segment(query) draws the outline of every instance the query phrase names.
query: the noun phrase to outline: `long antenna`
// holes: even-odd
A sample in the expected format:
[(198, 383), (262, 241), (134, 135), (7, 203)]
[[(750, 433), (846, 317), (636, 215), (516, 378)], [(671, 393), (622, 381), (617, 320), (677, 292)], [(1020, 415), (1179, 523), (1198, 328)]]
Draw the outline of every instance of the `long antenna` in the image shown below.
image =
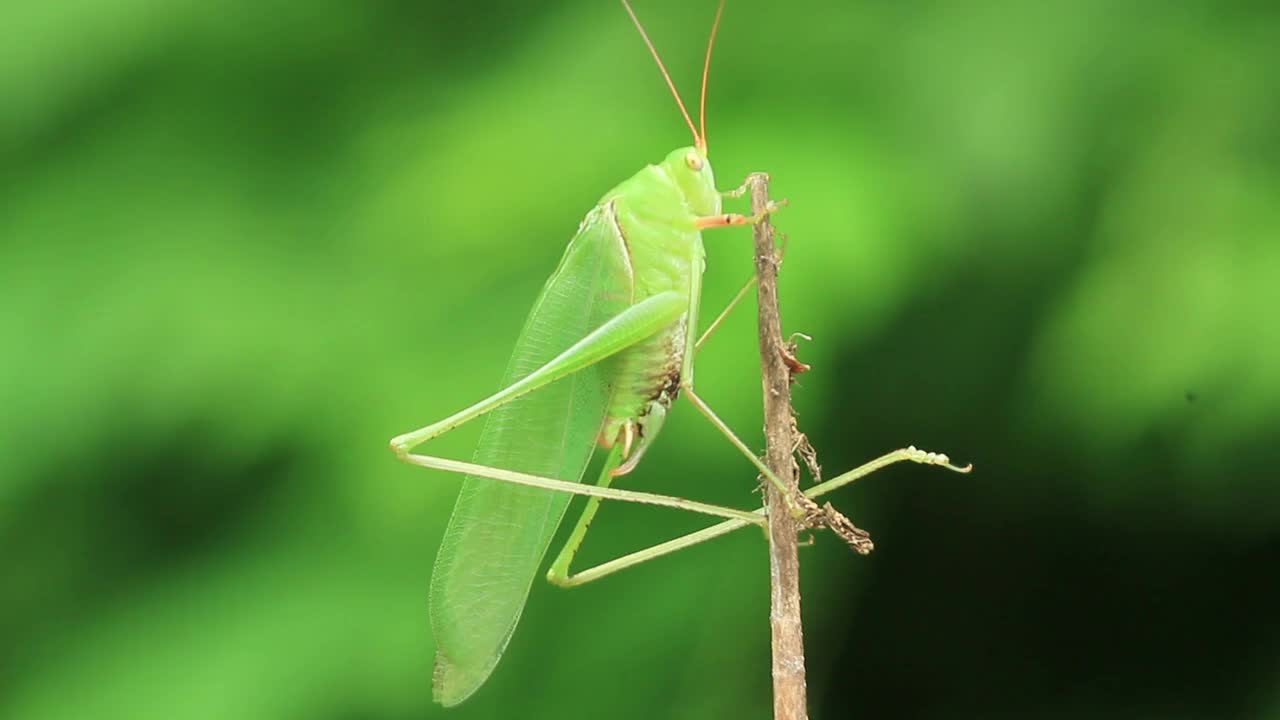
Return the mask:
[(678, 92), (676, 87), (658, 53), (630, 4), (627, 0), (621, 1), (630, 16), (659, 67), (661, 72), (677, 103), (682, 114), (692, 133), (696, 146), (705, 150), (705, 141), (694, 124)]
[(700, 147), (705, 154), (707, 148), (706, 115), (706, 99), (709, 69), (711, 62), (713, 48), (724, 7), (726, 0), (720, 0), (717, 11), (710, 34), (705, 57), (700, 98), (700, 134), (701, 140)]

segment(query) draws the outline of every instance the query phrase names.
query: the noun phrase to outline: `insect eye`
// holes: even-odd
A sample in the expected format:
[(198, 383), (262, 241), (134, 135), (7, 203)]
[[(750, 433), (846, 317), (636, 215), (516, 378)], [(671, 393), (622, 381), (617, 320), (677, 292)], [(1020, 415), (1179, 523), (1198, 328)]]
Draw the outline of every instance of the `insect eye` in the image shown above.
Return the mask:
[(703, 160), (699, 154), (691, 151), (685, 156), (686, 163), (693, 171), (700, 171), (703, 167)]

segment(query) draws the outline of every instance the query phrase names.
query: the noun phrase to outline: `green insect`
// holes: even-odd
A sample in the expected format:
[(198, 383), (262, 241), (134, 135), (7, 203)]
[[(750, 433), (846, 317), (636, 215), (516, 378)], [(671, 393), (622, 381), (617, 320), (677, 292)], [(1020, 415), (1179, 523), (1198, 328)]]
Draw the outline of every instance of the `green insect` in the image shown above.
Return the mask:
[[(721, 0), (710, 32), (702, 78), (700, 126), (696, 128), (657, 52), (627, 0), (622, 1), (677, 101), (695, 143), (676, 150), (614, 187), (589, 211), (531, 310), (497, 393), (443, 420), (392, 439), (391, 447), (405, 462), (466, 475), (435, 563), (430, 593), (431, 621), (438, 648), (433, 682), (435, 700), (447, 706), (462, 702), (480, 687), (494, 669), (515, 628), (534, 579), (573, 493), (591, 496), (573, 532), (546, 577), (554, 584), (575, 585), (748, 525), (765, 525), (764, 511), (748, 512), (679, 498), (609, 488), (610, 480), (633, 470), (657, 436), (675, 399), (682, 394), (737, 447), (771, 483), (786, 488), (694, 391), (694, 361), (704, 258), (703, 229), (754, 223), (775, 208), (751, 217), (721, 211), (722, 193), (717, 190), (707, 152), (705, 101), (710, 59), (724, 4)], [(602, 498), (669, 506), (729, 519), (720, 524), (573, 575), (568, 569)], [(483, 414), (488, 416), (472, 463), (410, 453), (413, 448)], [(949, 466), (946, 457), (908, 447), (805, 492), (812, 498), (891, 463), (904, 460)], [(579, 483), (597, 445), (610, 450), (596, 485)]]

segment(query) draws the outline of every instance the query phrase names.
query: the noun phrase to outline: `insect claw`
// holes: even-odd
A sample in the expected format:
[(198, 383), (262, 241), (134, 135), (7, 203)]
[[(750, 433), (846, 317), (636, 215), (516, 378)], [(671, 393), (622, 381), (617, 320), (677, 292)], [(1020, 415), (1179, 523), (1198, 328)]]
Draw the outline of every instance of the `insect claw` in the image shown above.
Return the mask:
[(722, 197), (731, 198), (735, 198), (742, 197), (753, 184), (758, 180), (769, 181), (769, 175), (765, 172), (756, 171), (751, 173), (744, 179), (743, 184), (734, 190), (724, 191), (720, 193)]
[(930, 452), (918, 449), (914, 446), (909, 446), (906, 450), (911, 461), (923, 464), (934, 465), (962, 474), (969, 474), (973, 469), (972, 463), (962, 467), (952, 464), (947, 454)]
[(776, 201), (770, 200), (764, 209), (747, 219), (749, 224), (758, 224), (767, 217), (785, 206), (789, 205), (789, 200), (784, 198)]

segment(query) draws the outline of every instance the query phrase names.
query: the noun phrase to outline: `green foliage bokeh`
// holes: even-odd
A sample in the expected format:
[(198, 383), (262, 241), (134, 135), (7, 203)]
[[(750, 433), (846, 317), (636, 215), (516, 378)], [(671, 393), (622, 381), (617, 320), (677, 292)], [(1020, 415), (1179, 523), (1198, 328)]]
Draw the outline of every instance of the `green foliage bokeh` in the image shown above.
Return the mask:
[[(491, 392), (529, 305), (585, 211), (612, 185), (689, 138), (623, 9), (613, 2), (223, 3), (93, 0), (11, 4), (0, 13), (0, 717), (23, 718), (402, 718), (432, 716), (426, 585), (458, 479), (394, 462), (385, 441)], [(841, 493), (835, 501), (879, 542), (864, 560), (822, 535), (803, 557), (813, 716), (1046, 717), (1280, 717), (1280, 635), (1257, 619), (1278, 602), (1280, 414), (1280, 11), (1264, 3), (1177, 2), (772, 3), (730, 0), (711, 76), (708, 135), (721, 187), (764, 169), (791, 204), (776, 220), (789, 241), (782, 283), (783, 319), (813, 369), (795, 388), (800, 419), (831, 474), (908, 443), (944, 452), (979, 469), (963, 480), (922, 468), (895, 468)], [(768, 717), (767, 563), (760, 535), (744, 532), (567, 593), (539, 583), (508, 652), (489, 684), (454, 717)], [(681, 405), (630, 486), (746, 507), (756, 504), (750, 467), (686, 406)], [(750, 442), (759, 443), (758, 363), (751, 308), (735, 315), (698, 360), (702, 393)], [(635, 1), (687, 99), (694, 92), (713, 2)], [(699, 526), (701, 520), (647, 508), (607, 506), (587, 542), (586, 559), (599, 561)], [(704, 307), (714, 313), (752, 272), (747, 232), (709, 233)], [(437, 441), (439, 455), (468, 457), (476, 427)]]

